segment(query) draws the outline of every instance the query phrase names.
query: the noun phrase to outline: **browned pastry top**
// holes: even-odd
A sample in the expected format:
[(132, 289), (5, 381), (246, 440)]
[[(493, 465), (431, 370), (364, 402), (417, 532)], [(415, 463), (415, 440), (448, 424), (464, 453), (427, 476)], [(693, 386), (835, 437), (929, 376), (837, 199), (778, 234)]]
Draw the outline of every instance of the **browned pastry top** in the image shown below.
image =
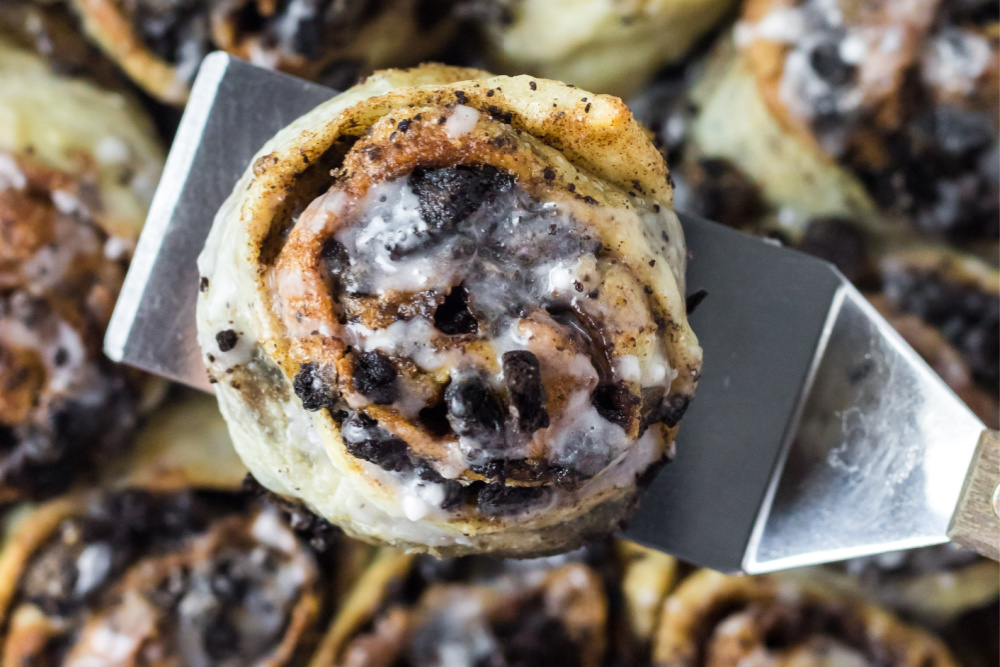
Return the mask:
[(685, 317), (683, 230), (672, 208), (665, 164), (621, 100), (541, 78), (492, 76), (476, 70), (429, 65), (380, 72), (310, 112), (264, 147), (219, 215), (200, 259), (199, 343), (244, 460), (262, 483), (283, 495), (295, 495), (351, 534), (456, 553), (482, 551), (536, 555), (570, 547), (612, 529), (665, 459), (700, 375), (701, 353)]
[(330, 190), (301, 211), (277, 255), (269, 278), (277, 316), (289, 333), (288, 360), (296, 391), (307, 410), (329, 409), (341, 423), (341, 434), (349, 453), (394, 473), (412, 473), (447, 484), (441, 507), (461, 512), (471, 490), (447, 479), (481, 485), (475, 510), (489, 518), (545, 498), (545, 485), (574, 488), (604, 469), (659, 420), (674, 427), (686, 404), (686, 395), (670, 400), (671, 360), (662, 357), (659, 377), (646, 379), (622, 369), (628, 359), (656, 342), (668, 324), (655, 299), (629, 275), (622, 242), (614, 243), (564, 211), (601, 211), (590, 184), (567, 182), (541, 160), (536, 142), (509, 125), (499, 109), (483, 124), (474, 108), (453, 103), (402, 109), (379, 120), (346, 152)]

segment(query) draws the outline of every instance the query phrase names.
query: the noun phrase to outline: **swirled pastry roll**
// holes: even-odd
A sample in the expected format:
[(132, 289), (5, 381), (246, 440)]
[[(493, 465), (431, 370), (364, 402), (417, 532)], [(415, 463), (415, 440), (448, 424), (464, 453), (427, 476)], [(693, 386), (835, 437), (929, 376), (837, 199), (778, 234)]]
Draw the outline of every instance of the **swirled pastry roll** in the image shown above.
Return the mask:
[(998, 238), (998, 84), (1000, 31), (993, 2), (916, 1), (828, 2), (821, 0), (754, 0), (746, 4), (732, 44), (721, 49), (707, 75), (692, 93), (699, 110), (692, 127), (692, 138), (704, 154), (727, 158), (758, 183), (771, 204), (806, 216), (835, 215), (859, 217), (878, 228), (906, 227), (963, 241)]
[(1000, 385), (1000, 273), (997, 268), (973, 256), (938, 247), (923, 246), (897, 250), (886, 254), (880, 259), (878, 268), (884, 296), (890, 304), (901, 312), (913, 315), (940, 331), (967, 363), (972, 376), (995, 397)]
[(8, 514), (0, 565), (0, 665), (149, 666), (201, 665), (278, 667), (306, 664), (349, 577), (358, 572), (363, 551), (340, 536), (300, 520), (295, 512), (240, 491), (243, 469), (226, 438), (224, 424), (210, 398), (196, 396), (179, 401), (157, 414), (143, 430), (124, 471), (110, 471), (102, 486)]
[(48, 495), (62, 489), (89, 463), (119, 449), (133, 429), (141, 386), (102, 356), (101, 342), (163, 161), (152, 127), (140, 110), (121, 94), (102, 90), (86, 82), (55, 76), (39, 58), (0, 41), (0, 501)]
[[(658, 607), (674, 579), (674, 562), (670, 557), (653, 553), (649, 562), (633, 553), (622, 560), (613, 545), (607, 544), (561, 556), (519, 561), (472, 557), (441, 560), (386, 551), (357, 582), (309, 667), (370, 667), (458, 665), (545, 667), (552, 665), (590, 667), (649, 664), (649, 634), (641, 637), (626, 626), (630, 619), (619, 616), (624, 602), (646, 600)], [(622, 589), (622, 578), (630, 576), (629, 568), (639, 568), (635, 578), (645, 578), (646, 588)]]
[(997, 563), (951, 544), (891, 553), (794, 571), (790, 574), (813, 580), (825, 586), (867, 599), (913, 617), (938, 625), (957, 619), (962, 614), (991, 604), (995, 606), (1000, 592), (1000, 570)]
[(282, 521), (275, 509), (259, 509), (238, 496), (191, 490), (161, 493), (132, 489), (52, 501), (21, 520), (0, 559), (0, 570), (5, 574), (1, 602), (4, 626), (0, 648), (4, 665), (287, 665), (291, 665), (321, 621), (325, 598), (324, 579), (314, 554)]
[(523, 72), (564, 81), (595, 91), (624, 96), (636, 93), (662, 66), (680, 59), (735, 6), (733, 0), (458, 0), (459, 11), (476, 18), (484, 28), (493, 56), (501, 70), (519, 73)]
[(127, 80), (115, 64), (101, 53), (98, 47), (88, 40), (80, 29), (79, 23), (72, 10), (62, 2), (54, 2), (34, 0), (6, 0), (0, 3), (0, 33), (3, 39), (33, 51), (44, 59), (53, 71), (65, 76), (83, 77), (108, 89), (122, 89)]
[(220, 212), (199, 262), (202, 278), (198, 309), (199, 341), (237, 449), (259, 482), (279, 494), (300, 499), (321, 515), (361, 538), (446, 554), (488, 551), (520, 555), (565, 550), (613, 530), (630, 514), (640, 490), (666, 458), (699, 376), (701, 352), (685, 317), (683, 232), (673, 211), (664, 162), (621, 101), (550, 81), (432, 65), (377, 74), (301, 118), (265, 146)]
[(887, 612), (849, 597), (843, 597), (808, 586), (766, 577), (732, 577), (705, 570), (691, 576), (667, 599), (654, 649), (654, 664), (664, 667), (703, 665), (711, 667), (746, 664), (831, 665), (898, 665), (954, 667), (958, 664), (941, 641), (922, 630), (906, 625)]
[(442, 49), (453, 29), (450, 18), (451, 0), (205, 0), (71, 0), (87, 31), (136, 83), (160, 101), (183, 105), (202, 58), (212, 50), (224, 50), (259, 65), (277, 69), (339, 87), (350, 85), (359, 75), (380, 67), (414, 64)]

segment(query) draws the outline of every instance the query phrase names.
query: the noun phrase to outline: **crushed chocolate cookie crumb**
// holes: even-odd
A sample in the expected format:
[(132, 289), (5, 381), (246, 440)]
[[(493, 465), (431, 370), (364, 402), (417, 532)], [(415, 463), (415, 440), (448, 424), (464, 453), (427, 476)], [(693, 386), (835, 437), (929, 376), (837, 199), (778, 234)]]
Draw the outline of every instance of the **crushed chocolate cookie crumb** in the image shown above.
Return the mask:
[(315, 362), (309, 362), (302, 365), (293, 380), (293, 389), (296, 395), (302, 402), (304, 409), (311, 411), (317, 411), (324, 408), (328, 409), (333, 407), (338, 397), (335, 380), (335, 372), (331, 366), (321, 366)]
[(219, 331), (216, 336), (216, 340), (219, 350), (224, 353), (234, 349), (238, 341), (238, 335), (233, 329)]
[(505, 382), (510, 400), (510, 408), (518, 429), (523, 433), (530, 434), (539, 429), (549, 427), (549, 417), (545, 405), (545, 391), (541, 381), (540, 366), (538, 359), (532, 352), (524, 350), (506, 351), (502, 356), (502, 365)]
[(373, 350), (362, 353), (355, 358), (353, 373), (353, 378), (354, 389), (371, 400), (376, 404), (391, 404), (398, 398), (399, 390), (397, 379), (397, 372), (393, 363), (385, 354), (377, 350)]
[(686, 297), (686, 311), (688, 315), (692, 314), (708, 295), (707, 289), (699, 289)]

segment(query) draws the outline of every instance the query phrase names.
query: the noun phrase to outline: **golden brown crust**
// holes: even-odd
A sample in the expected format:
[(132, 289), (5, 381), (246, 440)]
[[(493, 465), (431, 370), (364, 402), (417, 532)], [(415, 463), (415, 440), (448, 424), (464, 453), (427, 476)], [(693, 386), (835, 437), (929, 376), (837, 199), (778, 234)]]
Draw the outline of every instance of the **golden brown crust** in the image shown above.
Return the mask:
[(663, 617), (654, 648), (654, 663), (664, 666), (708, 665), (712, 666), (735, 665), (747, 658), (782, 661), (793, 664), (797, 661), (843, 659), (848, 664), (934, 665), (952, 667), (957, 664), (942, 642), (923, 631), (903, 624), (887, 612), (846, 597), (840, 597), (811, 587), (769, 577), (738, 577), (702, 570), (690, 576), (665, 602)]
[(179, 79), (173, 66), (147, 49), (120, 8), (120, 3), (115, 0), (75, 0), (75, 6), (82, 18), (84, 27), (99, 45), (130, 77), (151, 94), (168, 103), (180, 104), (186, 101), (188, 92), (184, 82)]

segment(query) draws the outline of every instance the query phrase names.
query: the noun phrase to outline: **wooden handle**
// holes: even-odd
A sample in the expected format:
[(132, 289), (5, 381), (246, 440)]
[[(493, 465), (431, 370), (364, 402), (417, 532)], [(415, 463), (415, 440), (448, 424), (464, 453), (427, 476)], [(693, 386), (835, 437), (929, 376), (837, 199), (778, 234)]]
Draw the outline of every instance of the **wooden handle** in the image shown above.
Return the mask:
[(953, 516), (948, 529), (948, 536), (953, 542), (994, 560), (1000, 560), (1000, 484), (1000, 431), (987, 430), (982, 433)]

